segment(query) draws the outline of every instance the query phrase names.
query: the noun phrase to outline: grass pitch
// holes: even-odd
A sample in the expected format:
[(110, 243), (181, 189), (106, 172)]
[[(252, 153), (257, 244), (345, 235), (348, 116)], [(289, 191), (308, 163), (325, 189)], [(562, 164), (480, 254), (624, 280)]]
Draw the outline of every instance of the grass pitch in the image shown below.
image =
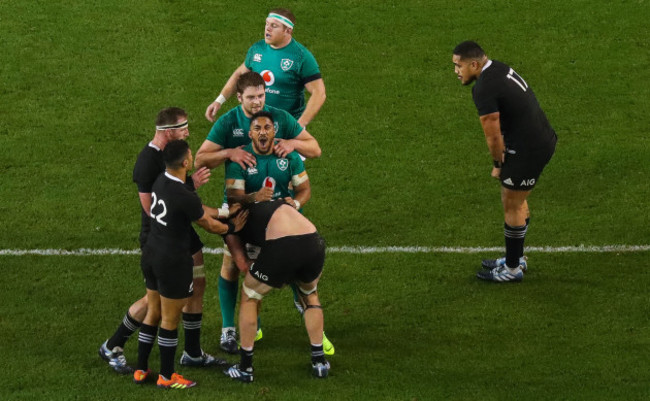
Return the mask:
[[(295, 37), (316, 55), (327, 87), (328, 101), (308, 129), (320, 142), (324, 156), (307, 163), (314, 194), (305, 211), (332, 246), (501, 246), (503, 241), (498, 186), (489, 176), (491, 163), (468, 88), (457, 83), (450, 57), (454, 45), (468, 38), (479, 42), (491, 57), (513, 65), (535, 91), (559, 137), (558, 148), (530, 200), (533, 216), (526, 244), (538, 246), (593, 245), (646, 245), (650, 236), (648, 111), (650, 103), (647, 3), (627, 0), (613, 5), (582, 1), (481, 2), (361, 1), (284, 2), (298, 17)], [(256, 349), (256, 383), (249, 386), (232, 383), (215, 371), (181, 370), (200, 384), (189, 397), (262, 400), (347, 399), (423, 400), (438, 399), (641, 400), (650, 397), (647, 377), (649, 310), (648, 252), (619, 254), (531, 253), (531, 271), (521, 284), (500, 286), (481, 283), (474, 278), (480, 256), (452, 254), (329, 254), (321, 290), (326, 310), (326, 330), (336, 347), (329, 380), (310, 380), (306, 336), (286, 290), (267, 298), (263, 312), (265, 338)], [(277, 2), (121, 1), (84, 2), (80, 1), (0, 2), (1, 100), (0, 117), (0, 212), (2, 249), (137, 248), (139, 206), (131, 171), (138, 152), (153, 135), (153, 122), (158, 109), (175, 104), (190, 111), (190, 143), (196, 151), (211, 128), (203, 112), (261, 33), (266, 12)], [(102, 399), (185, 398), (189, 395), (133, 385), (129, 378), (114, 375), (96, 354), (98, 346), (110, 335), (131, 302), (144, 293), (136, 256), (38, 257), (0, 256), (0, 364), (5, 374), (0, 399)], [(203, 343), (206, 350), (217, 354), (220, 322), (215, 291), (219, 257), (209, 256)], [(217, 169), (199, 195), (212, 206), (220, 202), (223, 172)], [(125, 355), (135, 361), (135, 340), (130, 340)], [(207, 246), (216, 247), (218, 239), (204, 235)]]

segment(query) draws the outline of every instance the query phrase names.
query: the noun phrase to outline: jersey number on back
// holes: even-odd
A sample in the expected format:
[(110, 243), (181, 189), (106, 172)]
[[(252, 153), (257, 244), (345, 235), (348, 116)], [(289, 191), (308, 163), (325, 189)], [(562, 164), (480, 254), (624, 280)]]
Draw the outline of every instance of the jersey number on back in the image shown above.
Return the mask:
[[(168, 226), (166, 222), (161, 219), (166, 216), (167, 212), (166, 205), (163, 199), (158, 200), (156, 195), (155, 192), (152, 192), (152, 203), (150, 209), (150, 217), (156, 219), (156, 221), (164, 226)], [(160, 214), (156, 215), (153, 211), (154, 208), (157, 204), (162, 206), (163, 210)]]
[(511, 68), (510, 69), (508, 75), (507, 73), (507, 78), (511, 80), (517, 84), (525, 93), (528, 87), (528, 86), (524, 79), (520, 76)]

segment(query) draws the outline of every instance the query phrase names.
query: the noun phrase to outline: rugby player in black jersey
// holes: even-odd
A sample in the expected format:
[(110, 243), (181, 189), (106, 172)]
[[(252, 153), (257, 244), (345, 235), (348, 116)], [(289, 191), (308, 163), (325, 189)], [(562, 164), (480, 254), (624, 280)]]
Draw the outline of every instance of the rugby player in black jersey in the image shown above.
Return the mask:
[(527, 199), (538, 180), (542, 172), (554, 153), (557, 137), (539, 104), (532, 89), (522, 77), (509, 66), (501, 62), (489, 59), (481, 47), (476, 42), (464, 41), (454, 48), (452, 60), (456, 75), (464, 86), (476, 82), (472, 89), (473, 98), (493, 161), (491, 176), (499, 180), (501, 184), (501, 196), (505, 220), (504, 229), (506, 253), (505, 258), (483, 261), (484, 269), (477, 273), (477, 278), (498, 282), (522, 281), (527, 265), (524, 255), (524, 241), (529, 223), (529, 211)]
[[(324, 317), (317, 290), (325, 259), (325, 243), (313, 224), (283, 198), (271, 201), (258, 202), (246, 207), (249, 212), (247, 223), (238, 235), (226, 235), (225, 239), (238, 268), (246, 274), (242, 288), (239, 319), (240, 335), (240, 363), (224, 371), (226, 375), (236, 380), (247, 382), (253, 382), (253, 349), (257, 326), (258, 302), (274, 288), (280, 288), (287, 284), (296, 283), (304, 310), (303, 316), (311, 345), (311, 359), (312, 373), (315, 377), (324, 378), (328, 376), (330, 365), (325, 358), (323, 347), (323, 337)], [(245, 242), (261, 247), (260, 253), (254, 262), (249, 260), (244, 247)]]
[[(187, 171), (192, 165), (192, 156), (188, 143), (183, 140), (170, 141), (162, 152), (166, 168), (165, 173), (158, 176), (152, 187), (152, 200), (149, 216), (151, 220), (151, 230), (143, 251), (141, 266), (145, 281), (148, 303), (147, 312), (140, 329), (138, 352), (138, 365), (134, 375), (134, 382), (143, 383), (149, 375), (148, 360), (157, 333), (161, 361), (159, 374), (157, 383), (159, 387), (180, 389), (192, 387), (197, 383), (186, 379), (175, 372), (174, 365), (175, 352), (178, 342), (177, 327), (182, 311), (193, 291), (193, 263), (191, 249), (192, 221), (209, 232), (223, 235), (239, 231), (245, 223), (247, 211), (241, 212), (227, 222), (218, 221), (220, 211), (202, 204), (201, 200), (194, 190), (187, 187), (186, 183)], [(238, 204), (230, 208), (233, 213), (238, 212)]]

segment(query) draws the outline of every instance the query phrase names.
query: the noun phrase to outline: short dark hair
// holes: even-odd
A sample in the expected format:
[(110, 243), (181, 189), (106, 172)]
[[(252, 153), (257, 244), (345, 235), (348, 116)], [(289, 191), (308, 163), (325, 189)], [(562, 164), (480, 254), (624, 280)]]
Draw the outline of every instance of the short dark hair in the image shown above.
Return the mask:
[(473, 41), (464, 41), (456, 46), (452, 54), (460, 56), (460, 60), (469, 59), (481, 59), (485, 57), (485, 53), (481, 47), (477, 43)]
[(261, 86), (266, 87), (266, 83), (262, 77), (258, 72), (250, 71), (243, 74), (238, 78), (236, 86), (237, 93), (242, 94), (246, 88), (251, 87), (257, 87)]
[(190, 149), (189, 145), (186, 140), (180, 139), (169, 141), (165, 147), (163, 151), (163, 159), (167, 168), (174, 169), (180, 168), (187, 155), (188, 150)]
[(268, 111), (262, 110), (260, 110), (252, 115), (250, 121), (250, 125), (252, 125), (254, 120), (261, 117), (265, 117), (269, 119), (272, 123), (274, 123), (274, 119), (272, 113)]
[(296, 19), (294, 15), (289, 9), (285, 8), (276, 8), (269, 11), (272, 13), (278, 14), (287, 18), (294, 24), (296, 23)]
[(181, 108), (177, 107), (168, 107), (160, 110), (156, 118), (156, 126), (175, 125), (180, 117), (187, 117), (186, 111)]

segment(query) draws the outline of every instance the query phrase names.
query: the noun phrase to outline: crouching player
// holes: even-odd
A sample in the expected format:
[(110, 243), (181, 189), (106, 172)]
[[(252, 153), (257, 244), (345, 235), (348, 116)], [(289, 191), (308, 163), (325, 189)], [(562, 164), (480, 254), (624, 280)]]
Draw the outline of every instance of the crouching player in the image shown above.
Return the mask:
[[(242, 212), (226, 223), (218, 221), (219, 210), (202, 205), (200, 198), (185, 185), (186, 174), (192, 163), (192, 156), (188, 143), (182, 139), (169, 142), (163, 151), (163, 158), (166, 168), (165, 173), (158, 177), (152, 187), (152, 202), (150, 211), (151, 231), (143, 251), (141, 266), (145, 281), (148, 305), (147, 312), (141, 327), (139, 337), (137, 369), (134, 373), (134, 382), (143, 384), (151, 373), (148, 367), (148, 360), (157, 334), (160, 353), (160, 372), (157, 382), (158, 387), (181, 389), (192, 387), (197, 383), (186, 379), (175, 372), (174, 361), (178, 340), (177, 328), (182, 309), (193, 292), (193, 262), (190, 247), (191, 222), (195, 222), (207, 231), (217, 234), (231, 233), (240, 230), (245, 223), (247, 212)], [(233, 212), (237, 213), (239, 207), (235, 204)]]
[[(232, 379), (244, 382), (253, 382), (253, 349), (257, 326), (258, 303), (274, 288), (280, 288), (287, 284), (293, 283), (297, 285), (304, 310), (303, 316), (311, 345), (311, 357), (312, 373), (315, 377), (324, 378), (328, 376), (330, 365), (325, 358), (323, 348), (323, 336), (324, 318), (317, 291), (317, 287), (323, 268), (325, 257), (325, 242), (311, 222), (283, 199), (260, 202), (248, 206), (248, 221), (242, 230), (236, 235), (228, 233), (225, 239), (237, 267), (246, 274), (242, 288), (239, 319), (240, 335), (240, 362), (223, 372)], [(261, 247), (259, 255), (254, 264), (248, 259), (244, 246), (245, 242)]]

